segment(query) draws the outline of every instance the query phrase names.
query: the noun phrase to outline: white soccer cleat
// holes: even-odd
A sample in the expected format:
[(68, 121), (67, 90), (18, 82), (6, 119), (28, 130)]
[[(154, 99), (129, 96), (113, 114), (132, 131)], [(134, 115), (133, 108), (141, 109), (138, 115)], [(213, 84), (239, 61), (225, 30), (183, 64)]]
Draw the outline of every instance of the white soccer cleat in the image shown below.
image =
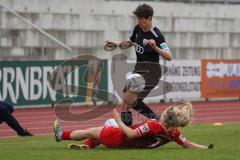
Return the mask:
[(80, 150), (90, 149), (88, 145), (82, 144), (69, 144), (68, 147), (69, 149), (73, 149)]

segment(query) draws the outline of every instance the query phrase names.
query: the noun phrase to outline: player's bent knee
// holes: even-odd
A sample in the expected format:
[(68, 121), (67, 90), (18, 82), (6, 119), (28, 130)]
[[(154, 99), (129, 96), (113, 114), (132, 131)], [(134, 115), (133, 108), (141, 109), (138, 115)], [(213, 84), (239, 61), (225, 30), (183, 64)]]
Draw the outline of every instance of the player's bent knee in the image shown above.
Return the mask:
[(87, 134), (88, 138), (92, 138), (96, 139), (97, 138), (98, 139), (100, 135), (100, 133), (103, 127), (92, 127), (94, 128), (89, 128), (87, 132)]

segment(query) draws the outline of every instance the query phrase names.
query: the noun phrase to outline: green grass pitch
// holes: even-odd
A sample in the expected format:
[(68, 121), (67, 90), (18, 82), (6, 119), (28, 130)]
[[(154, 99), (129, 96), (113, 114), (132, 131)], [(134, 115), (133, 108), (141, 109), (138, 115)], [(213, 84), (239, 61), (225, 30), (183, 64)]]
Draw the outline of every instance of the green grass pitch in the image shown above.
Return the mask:
[(211, 150), (204, 150), (184, 149), (172, 142), (166, 145), (156, 149), (146, 150), (148, 149), (108, 149), (103, 146), (100, 146), (95, 149), (89, 150), (71, 150), (67, 148), (67, 144), (72, 141), (67, 141), (56, 143), (53, 136), (46, 136), (24, 137), (6, 138), (0, 139), (0, 159), (3, 160), (69, 160), (149, 160), (212, 160), (239, 160), (240, 154), (240, 126), (239, 122), (234, 124), (224, 124), (223, 126), (201, 125), (193, 125), (182, 130), (183, 135), (192, 141), (198, 143), (202, 144), (206, 144), (213, 143), (215, 146), (215, 148)]

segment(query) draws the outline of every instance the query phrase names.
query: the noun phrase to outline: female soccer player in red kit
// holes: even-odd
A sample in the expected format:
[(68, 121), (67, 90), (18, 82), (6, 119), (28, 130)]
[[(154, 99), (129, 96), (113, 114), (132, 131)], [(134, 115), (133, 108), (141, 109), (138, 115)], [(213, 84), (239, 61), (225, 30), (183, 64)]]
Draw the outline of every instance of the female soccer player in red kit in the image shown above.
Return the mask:
[(116, 110), (113, 111), (113, 115), (116, 122), (116, 124), (107, 125), (99, 127), (90, 128), (85, 130), (65, 131), (62, 129), (60, 124), (57, 119), (54, 123), (54, 129), (56, 141), (67, 140), (74, 140), (78, 141), (86, 139), (91, 139), (83, 143), (85, 145), (78, 145), (74, 144), (70, 145), (70, 148), (93, 148), (98, 145), (102, 144), (109, 148), (154, 148), (160, 146), (169, 142), (174, 141), (185, 148), (209, 149), (213, 147), (212, 144), (207, 146), (198, 144), (191, 142), (184, 137), (182, 135), (178, 129), (178, 127), (184, 127), (188, 125), (191, 121), (192, 117), (192, 106), (190, 102), (184, 102), (183, 104), (167, 107), (169, 108), (165, 109), (159, 121), (154, 119), (147, 120), (143, 123), (137, 124), (131, 127), (126, 126), (121, 120), (121, 118)]

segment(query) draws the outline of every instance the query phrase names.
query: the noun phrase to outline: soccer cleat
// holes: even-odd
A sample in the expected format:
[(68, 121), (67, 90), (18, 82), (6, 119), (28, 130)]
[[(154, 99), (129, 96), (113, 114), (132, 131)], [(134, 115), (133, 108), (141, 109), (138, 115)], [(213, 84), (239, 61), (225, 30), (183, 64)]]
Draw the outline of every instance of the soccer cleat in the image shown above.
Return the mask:
[(23, 133), (17, 135), (24, 137), (27, 136), (32, 136), (34, 135), (27, 130), (28, 129), (23, 129)]
[(54, 123), (54, 128), (55, 138), (57, 142), (60, 142), (62, 139), (62, 134), (63, 130), (59, 121), (60, 120), (55, 120)]
[(69, 144), (68, 147), (69, 149), (82, 150), (89, 149), (89, 146), (84, 144)]
[(27, 129), (24, 129), (25, 133), (24, 131), (24, 136), (33, 136), (32, 132), (31, 134)]

